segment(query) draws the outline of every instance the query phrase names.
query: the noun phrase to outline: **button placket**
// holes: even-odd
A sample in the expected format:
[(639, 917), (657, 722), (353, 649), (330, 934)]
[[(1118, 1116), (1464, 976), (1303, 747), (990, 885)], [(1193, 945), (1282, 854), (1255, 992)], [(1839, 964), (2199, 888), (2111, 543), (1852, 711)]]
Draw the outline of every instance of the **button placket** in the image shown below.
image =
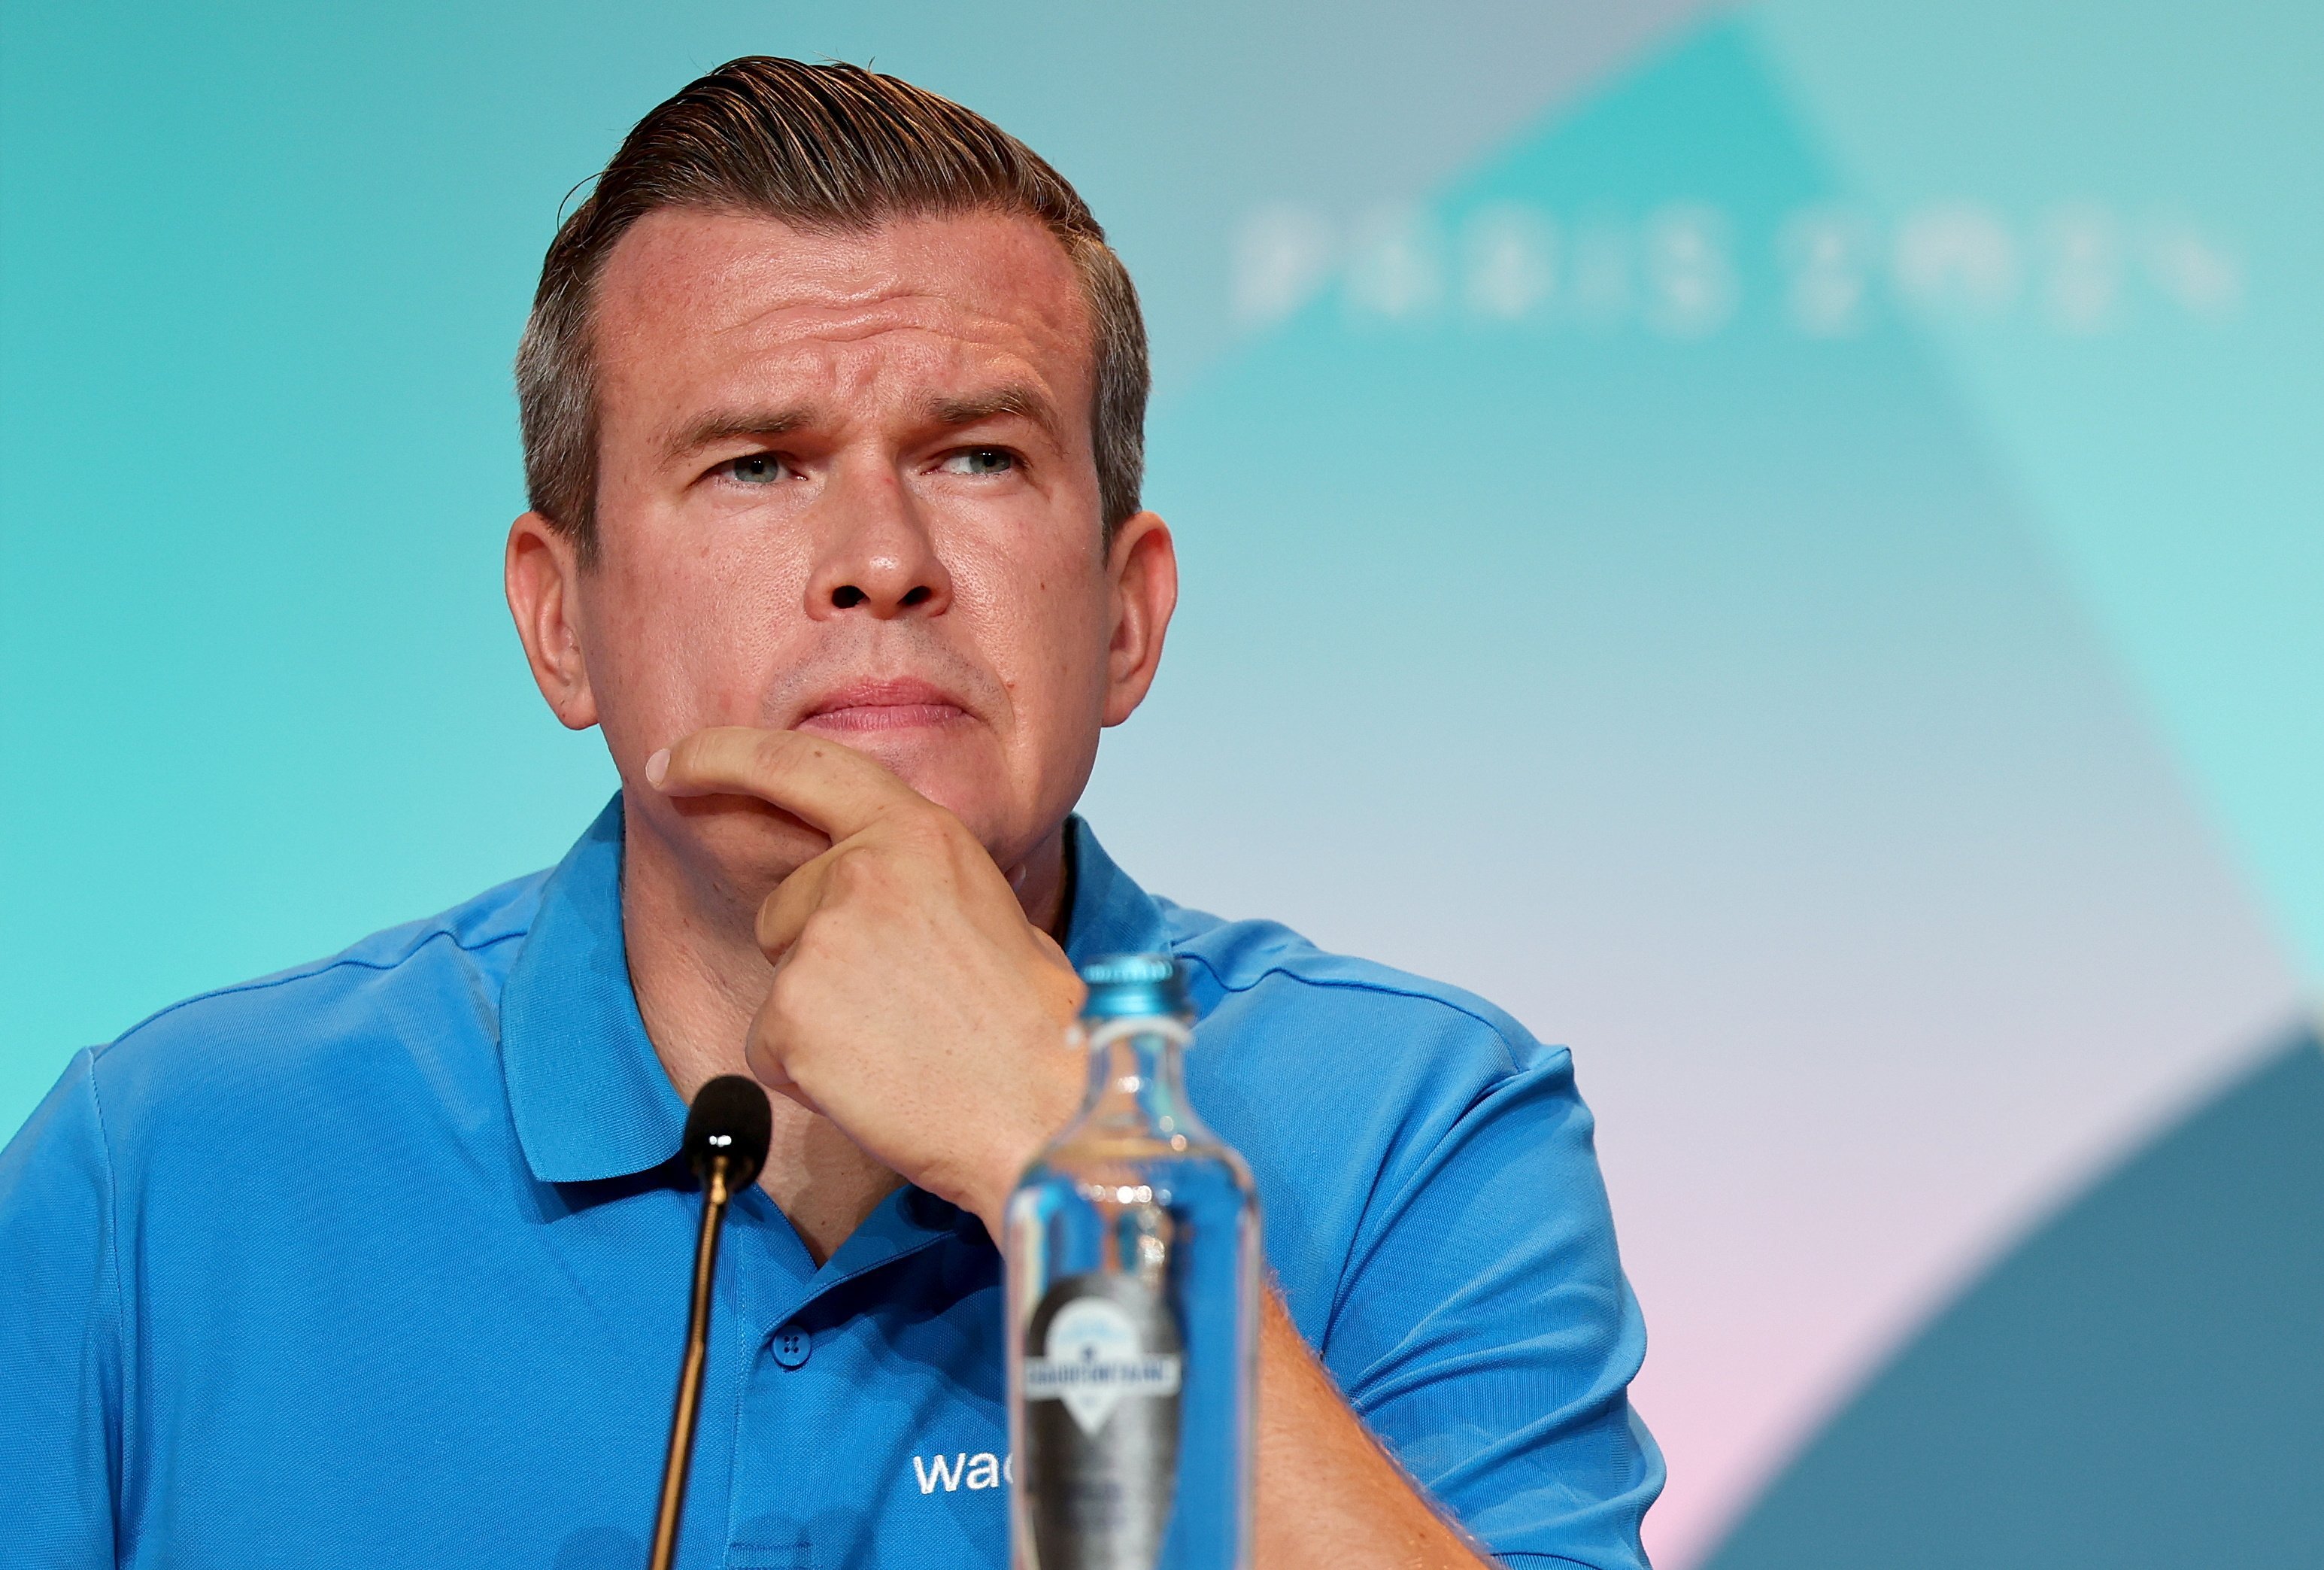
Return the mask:
[(816, 1269), (789, 1224), (760, 1190), (742, 1196), (752, 1212), (750, 1245), (737, 1253), (737, 1282), (743, 1303), (737, 1329), (743, 1336), (744, 1371), (736, 1414), (735, 1469), (728, 1501), (726, 1563), (732, 1570), (785, 1570), (809, 1563), (810, 1547), (796, 1512), (798, 1501), (785, 1493), (780, 1483), (798, 1473), (798, 1426), (769, 1381), (784, 1378), (778, 1345), (785, 1332), (793, 1330)]
[[(833, 1383), (857, 1363), (855, 1339), (872, 1311), (862, 1305), (817, 1307), (825, 1298), (957, 1234), (930, 1226), (934, 1207), (907, 1208), (908, 1196), (889, 1200), (819, 1268), (779, 1212), (768, 1205), (757, 1266), (742, 1276), (751, 1306), (748, 1325), (751, 1368), (739, 1427), (735, 1482), (729, 1507), (730, 1570), (804, 1563), (806, 1556), (853, 1563), (865, 1545), (862, 1525), (835, 1520), (815, 1529), (819, 1540), (808, 1548), (809, 1524), (822, 1519), (829, 1490), (855, 1500), (864, 1483), (846, 1469), (849, 1400)], [(817, 1373), (804, 1371), (816, 1358)]]

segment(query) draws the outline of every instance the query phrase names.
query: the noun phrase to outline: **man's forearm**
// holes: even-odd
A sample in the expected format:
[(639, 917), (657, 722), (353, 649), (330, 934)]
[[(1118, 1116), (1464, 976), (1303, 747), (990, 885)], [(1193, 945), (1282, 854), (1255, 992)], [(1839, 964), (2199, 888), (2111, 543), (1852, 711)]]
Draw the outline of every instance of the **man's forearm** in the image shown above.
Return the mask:
[(1477, 1570), (1491, 1563), (1444, 1519), (1373, 1438), (1305, 1345), (1277, 1292), (1267, 1289), (1261, 1309), (1256, 1536), (1258, 1570)]

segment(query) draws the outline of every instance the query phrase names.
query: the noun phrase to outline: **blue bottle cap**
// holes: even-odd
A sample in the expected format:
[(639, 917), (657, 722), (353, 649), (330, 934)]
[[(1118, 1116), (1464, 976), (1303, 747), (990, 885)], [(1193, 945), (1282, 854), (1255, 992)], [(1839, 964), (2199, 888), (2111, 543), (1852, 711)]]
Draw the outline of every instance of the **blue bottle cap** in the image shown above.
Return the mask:
[(1091, 1020), (1191, 1015), (1191, 1005), (1184, 976), (1176, 961), (1167, 954), (1135, 954), (1105, 956), (1083, 966), (1080, 974), (1089, 991), (1082, 1018)]

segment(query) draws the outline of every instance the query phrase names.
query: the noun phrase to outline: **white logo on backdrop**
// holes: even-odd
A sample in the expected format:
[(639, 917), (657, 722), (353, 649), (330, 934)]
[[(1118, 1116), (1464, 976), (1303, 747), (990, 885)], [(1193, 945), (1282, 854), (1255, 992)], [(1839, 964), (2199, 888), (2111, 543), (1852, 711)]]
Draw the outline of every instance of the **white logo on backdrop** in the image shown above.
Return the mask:
[(1934, 322), (2021, 322), (2065, 337), (2111, 334), (2144, 315), (2209, 323), (2232, 319), (2244, 304), (2246, 272), (2236, 250), (2181, 215), (2161, 211), (2133, 217), (2097, 202), (2066, 202), (2024, 216), (1967, 199), (1923, 203), (1886, 221), (1840, 205), (1803, 208), (1757, 234), (1713, 203), (1663, 203), (1637, 217), (1558, 213), (1535, 204), (1505, 201), (1480, 207), (1451, 225), (1416, 208), (1378, 208), (1338, 217), (1314, 208), (1280, 203), (1251, 212), (1231, 237), (1231, 300), (1239, 324), (1262, 328), (1333, 292), (1351, 324), (1415, 327), (1453, 324), (1483, 329), (1556, 327), (1603, 331), (1635, 326), (1670, 340), (1702, 339), (1728, 328), (1748, 303), (1746, 281), (1771, 266), (1782, 320), (1811, 338), (1848, 338), (1886, 314)]

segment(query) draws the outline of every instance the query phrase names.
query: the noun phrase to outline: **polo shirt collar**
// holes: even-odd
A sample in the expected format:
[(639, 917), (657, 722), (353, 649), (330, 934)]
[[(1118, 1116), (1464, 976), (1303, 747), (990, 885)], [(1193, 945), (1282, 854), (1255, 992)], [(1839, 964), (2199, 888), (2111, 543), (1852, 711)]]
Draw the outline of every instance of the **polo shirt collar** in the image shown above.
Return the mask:
[[(669, 1162), (680, 1150), (687, 1112), (646, 1034), (628, 972), (621, 910), (623, 810), (618, 792), (544, 882), (538, 914), (508, 976), (501, 1003), (501, 1055), (518, 1139), (533, 1176), (551, 1184), (629, 1177)], [(1067, 822), (1074, 883), (1065, 948), (1076, 966), (1108, 954), (1159, 950), (1167, 947), (1163, 909), (1111, 861), (1081, 817)]]
[(687, 1111), (645, 1032), (629, 975), (621, 913), (622, 810), (618, 792), (544, 882), (538, 913), (506, 981), (501, 1006), (501, 1055), (518, 1137), (532, 1174), (545, 1183), (582, 1182), (629, 1176), (659, 1166), (679, 1152)]
[(1105, 956), (1164, 951), (1169, 947), (1164, 907), (1127, 875), (1107, 854), (1084, 820), (1075, 815), (1067, 823), (1072, 873), (1072, 905), (1064, 944), (1067, 956), (1077, 968)]

